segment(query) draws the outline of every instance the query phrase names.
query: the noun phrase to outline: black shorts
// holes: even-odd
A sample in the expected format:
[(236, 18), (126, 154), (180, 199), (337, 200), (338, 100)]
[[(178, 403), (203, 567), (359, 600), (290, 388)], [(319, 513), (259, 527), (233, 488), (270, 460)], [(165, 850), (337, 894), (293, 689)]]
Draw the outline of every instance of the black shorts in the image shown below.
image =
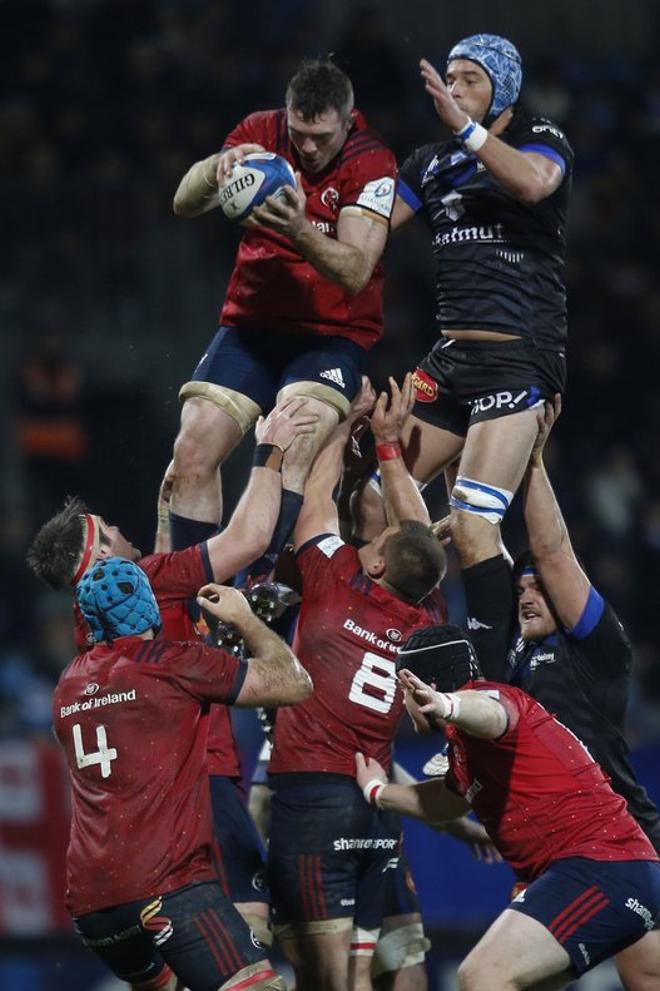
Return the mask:
[(276, 789), (272, 799), (270, 840), (268, 854), (268, 879), (272, 897), (274, 926), (289, 925), (341, 918), (357, 918), (362, 929), (378, 929), (383, 919), (388, 867), (397, 865), (400, 836), (398, 817), (389, 816), (369, 805), (354, 780), (347, 776), (329, 773), (309, 774), (270, 775), (270, 785)]
[(459, 341), (442, 338), (416, 369), (413, 379), (417, 397), (412, 413), (421, 420), (463, 437), (473, 423), (494, 419), (535, 407), (566, 389), (566, 354), (561, 350), (554, 351), (540, 350), (518, 340), (497, 342), (485, 341)]
[(206, 991), (218, 988), (242, 968), (261, 962), (267, 963), (266, 952), (215, 881), (196, 883), (160, 896), (154, 896), (90, 913), (75, 919), (75, 926), (84, 943), (97, 954), (118, 978), (129, 983), (139, 983), (155, 980), (168, 965), (191, 991)]
[(214, 825), (213, 860), (223, 892), (235, 903), (270, 902), (265, 877), (265, 851), (255, 825), (246, 807), (236, 780), (226, 776), (211, 775), (209, 779)]

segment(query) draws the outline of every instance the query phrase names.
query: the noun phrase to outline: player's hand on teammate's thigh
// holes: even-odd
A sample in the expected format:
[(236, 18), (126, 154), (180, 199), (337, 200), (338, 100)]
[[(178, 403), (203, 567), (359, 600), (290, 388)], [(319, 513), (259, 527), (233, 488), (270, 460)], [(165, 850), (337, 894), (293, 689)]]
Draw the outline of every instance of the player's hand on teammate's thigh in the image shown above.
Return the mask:
[(310, 434), (314, 432), (319, 416), (307, 407), (307, 401), (305, 397), (290, 397), (274, 407), (267, 417), (260, 416), (255, 427), (255, 436), (257, 444), (266, 443), (279, 447), (282, 451), (286, 451), (296, 438), (302, 434)]

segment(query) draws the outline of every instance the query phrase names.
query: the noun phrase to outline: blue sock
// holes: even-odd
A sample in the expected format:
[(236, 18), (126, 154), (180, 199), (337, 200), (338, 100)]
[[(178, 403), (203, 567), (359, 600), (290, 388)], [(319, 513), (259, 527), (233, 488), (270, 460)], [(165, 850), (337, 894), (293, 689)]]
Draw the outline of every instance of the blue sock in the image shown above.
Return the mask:
[(235, 587), (246, 586), (248, 579), (254, 582), (266, 580), (291, 534), (293, 530), (303, 503), (303, 496), (296, 492), (284, 489), (282, 493), (280, 512), (271, 541), (267, 550), (263, 556), (250, 564), (235, 576), (234, 583)]
[(182, 550), (186, 548), (205, 541), (216, 535), (220, 532), (220, 528), (217, 524), (205, 521), (200, 521), (180, 516), (170, 511), (169, 513), (171, 544), (173, 551)]

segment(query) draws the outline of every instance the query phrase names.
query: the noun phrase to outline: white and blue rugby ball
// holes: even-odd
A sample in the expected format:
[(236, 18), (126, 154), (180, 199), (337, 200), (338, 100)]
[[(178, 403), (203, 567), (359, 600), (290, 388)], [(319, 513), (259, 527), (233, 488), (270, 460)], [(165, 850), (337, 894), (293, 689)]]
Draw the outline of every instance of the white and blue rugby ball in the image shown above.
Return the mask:
[(242, 164), (235, 163), (231, 173), (219, 187), (219, 199), (221, 208), (226, 217), (235, 222), (240, 223), (248, 218), (253, 209), (262, 204), (268, 195), (277, 198), (282, 196), (282, 186), (289, 185), (296, 189), (295, 175), (290, 163), (276, 153), (258, 152), (246, 155)]

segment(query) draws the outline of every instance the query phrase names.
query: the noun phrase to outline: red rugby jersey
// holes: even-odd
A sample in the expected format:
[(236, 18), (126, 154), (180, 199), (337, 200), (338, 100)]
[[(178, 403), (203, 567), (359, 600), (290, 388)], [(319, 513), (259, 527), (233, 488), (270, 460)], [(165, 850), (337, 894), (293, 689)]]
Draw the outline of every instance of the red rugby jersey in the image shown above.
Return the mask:
[[(369, 349), (383, 334), (383, 270), (378, 264), (367, 286), (356, 295), (350, 296), (339, 286), (323, 276), (295, 250), (288, 238), (264, 227), (246, 229), (240, 244), (220, 317), (221, 325), (318, 336), (344, 336)], [(305, 174), (288, 135), (285, 109), (253, 113), (243, 120), (227, 137), (224, 148), (246, 143), (257, 143), (287, 159), (296, 171), (301, 171), (302, 184), (306, 197), (306, 217), (327, 236), (336, 240), (337, 217), (345, 207), (358, 207), (368, 215), (389, 222), (394, 200), (396, 163), (394, 155), (367, 126), (361, 114), (357, 114), (353, 127), (339, 153), (321, 173)]]
[[(159, 606), (163, 625), (162, 634), (167, 640), (180, 641), (196, 640), (197, 632), (189, 616), (187, 602), (206, 583), (213, 580), (206, 544), (202, 543), (179, 551), (153, 554), (144, 557), (137, 563), (146, 573)], [(224, 706), (212, 706), (209, 715), (208, 761), (210, 774), (238, 776), (241, 770), (228, 709)], [(89, 629), (76, 604), (74, 610), (76, 625), (76, 644), (80, 652), (89, 648), (90, 642), (88, 638)]]
[(391, 762), (391, 744), (402, 712), (403, 696), (396, 679), (395, 664), (400, 643), (417, 627), (440, 623), (444, 618), (435, 599), (430, 596), (420, 605), (410, 605), (363, 575), (357, 550), (336, 536), (325, 535), (303, 546), (296, 557), (303, 579), (303, 598), (293, 649), (314, 681), (314, 693), (300, 705), (279, 708), (275, 725), (273, 752), (269, 769), (271, 773), (303, 771), (332, 772), (354, 776), (356, 750), (376, 759), (388, 769)]
[(449, 725), (446, 730), (450, 768), (446, 778), (447, 785), (468, 800), (504, 858), (511, 864), (521, 879), (532, 880), (544, 872), (553, 861), (569, 857), (582, 857), (594, 860), (613, 861), (658, 859), (649, 840), (627, 810), (625, 800), (613, 791), (607, 777), (579, 739), (536, 701), (520, 689), (494, 682), (473, 681), (464, 688), (488, 692), (504, 706), (510, 719), (507, 731), (497, 740), (477, 739)]
[(54, 728), (65, 750), (72, 779), (72, 824), (67, 860), (67, 906), (73, 916), (171, 891), (195, 881), (216, 878), (211, 859), (212, 825), (206, 754), (207, 732), (205, 713), (208, 702), (232, 702), (240, 690), (247, 668), (231, 655), (203, 644), (125, 637), (111, 646), (100, 644), (76, 657), (60, 678), (54, 697)]

